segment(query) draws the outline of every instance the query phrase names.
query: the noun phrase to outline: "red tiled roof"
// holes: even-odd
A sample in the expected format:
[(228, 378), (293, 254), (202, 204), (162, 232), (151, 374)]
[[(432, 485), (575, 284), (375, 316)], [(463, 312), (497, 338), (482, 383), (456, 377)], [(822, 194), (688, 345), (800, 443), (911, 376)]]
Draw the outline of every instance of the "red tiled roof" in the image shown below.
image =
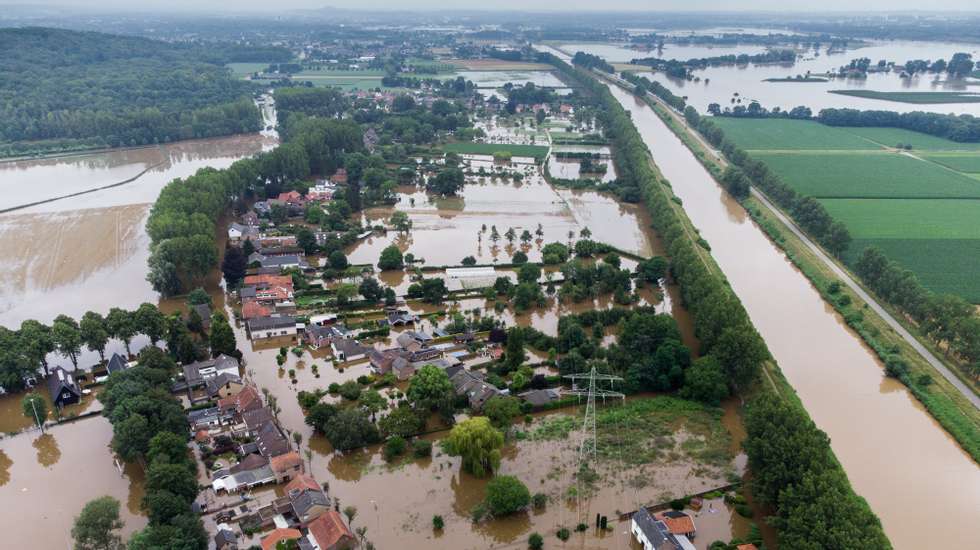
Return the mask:
[(297, 466), (302, 467), (303, 462), (298, 452), (292, 451), (287, 453), (272, 457), (270, 462), (273, 472), (283, 472)]
[(269, 316), (272, 312), (270, 308), (266, 307), (254, 300), (250, 300), (242, 305), (242, 318), (248, 320), (253, 318)]
[(288, 494), (293, 490), (322, 490), (320, 486), (315, 479), (308, 475), (304, 474), (300, 474), (287, 484), (284, 491)]
[(261, 547), (265, 550), (269, 550), (274, 549), (279, 542), (284, 540), (299, 539), (302, 537), (302, 533), (296, 529), (289, 529), (277, 528), (261, 539)]
[(309, 533), (313, 536), (317, 543), (322, 548), (329, 548), (334, 546), (345, 536), (353, 540), (353, 534), (345, 524), (339, 513), (333, 510), (330, 510), (317, 518), (308, 525)]
[(244, 282), (245, 286), (256, 285), (281, 286), (292, 288), (293, 282), (291, 276), (286, 275), (260, 274), (258, 275), (247, 275)]
[(694, 533), (696, 530), (693, 519), (688, 514), (675, 514), (659, 513), (654, 515), (656, 519), (664, 522), (671, 534), (683, 534)]

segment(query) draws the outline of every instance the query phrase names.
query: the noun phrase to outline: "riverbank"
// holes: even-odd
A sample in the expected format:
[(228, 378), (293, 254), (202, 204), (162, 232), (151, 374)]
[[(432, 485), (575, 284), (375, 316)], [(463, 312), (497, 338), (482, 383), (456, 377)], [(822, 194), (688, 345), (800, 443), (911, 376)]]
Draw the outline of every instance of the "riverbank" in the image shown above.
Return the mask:
[[(909, 365), (911, 383), (908, 389), (941, 425), (976, 462), (980, 462), (980, 411), (974, 404), (976, 394), (972, 385), (956, 384), (959, 374), (956, 368), (938, 369), (915, 347), (925, 339), (917, 333), (917, 338), (904, 338), (875, 309), (884, 310), (878, 303), (870, 303), (853, 289), (844, 288), (831, 293), (831, 283), (840, 281), (839, 272), (846, 273), (851, 280), (858, 280), (839, 262), (834, 261), (835, 269), (824, 261), (812, 250), (780, 218), (789, 219), (756, 189), (752, 190), (761, 198), (750, 198), (745, 204), (747, 211), (771, 239), (804, 274), (829, 305), (834, 308), (848, 326), (884, 361), (887, 355), (901, 355)], [(701, 137), (685, 123), (677, 113), (649, 96), (643, 99), (716, 179), (727, 163), (718, 153), (708, 147)], [(824, 252), (825, 258), (832, 258), (831, 254)]]

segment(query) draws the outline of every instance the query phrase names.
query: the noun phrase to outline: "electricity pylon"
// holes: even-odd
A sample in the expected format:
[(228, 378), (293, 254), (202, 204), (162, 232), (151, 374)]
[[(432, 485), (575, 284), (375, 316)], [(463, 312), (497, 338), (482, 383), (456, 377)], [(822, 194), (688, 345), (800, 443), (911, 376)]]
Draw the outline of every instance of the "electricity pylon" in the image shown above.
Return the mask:
[[(622, 377), (597, 373), (594, 365), (588, 374), (574, 374), (563, 377), (572, 380), (572, 389), (564, 393), (571, 395), (587, 396), (587, 405), (582, 430), (582, 437), (579, 450), (579, 464), (580, 468), (587, 463), (590, 457), (593, 462), (597, 459), (597, 435), (595, 401), (597, 396), (602, 398), (604, 402), (607, 397), (612, 397), (625, 399), (625, 395), (622, 393), (596, 387), (597, 380), (608, 381), (611, 388), (614, 381), (621, 381)], [(588, 390), (578, 389), (576, 380), (588, 380)]]

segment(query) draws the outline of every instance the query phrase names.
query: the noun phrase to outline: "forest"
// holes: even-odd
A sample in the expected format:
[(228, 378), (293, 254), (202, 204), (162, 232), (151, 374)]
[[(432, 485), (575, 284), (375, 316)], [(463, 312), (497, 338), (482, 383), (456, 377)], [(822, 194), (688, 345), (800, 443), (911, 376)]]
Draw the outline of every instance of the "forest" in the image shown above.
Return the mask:
[(0, 29), (0, 49), (5, 52), (0, 65), (0, 153), (22, 154), (54, 149), (135, 146), (256, 131), (261, 129), (261, 116), (250, 99), (254, 91), (250, 83), (236, 79), (222, 64), (240, 61), (280, 61), (290, 53), (281, 48), (214, 44), (172, 43), (97, 33), (40, 28)]

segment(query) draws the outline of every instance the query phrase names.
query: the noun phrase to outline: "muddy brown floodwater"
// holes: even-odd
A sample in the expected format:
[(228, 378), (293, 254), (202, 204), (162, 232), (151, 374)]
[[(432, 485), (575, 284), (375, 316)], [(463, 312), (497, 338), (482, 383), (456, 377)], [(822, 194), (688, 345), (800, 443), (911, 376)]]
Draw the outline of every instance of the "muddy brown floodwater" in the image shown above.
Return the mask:
[[(728, 198), (692, 154), (646, 104), (613, 85), (610, 90), (631, 115), (664, 175), (668, 178), (695, 226), (712, 246), (712, 253), (767, 343), (782, 370), (818, 426), (829, 434), (833, 448), (857, 492), (865, 498), (880, 518), (894, 547), (902, 549), (974, 547), (980, 531), (980, 469), (900, 383), (884, 376), (882, 365), (804, 277), (748, 217), (740, 205)], [(943, 519), (942, 529), (924, 529), (921, 521), (924, 512)]]

